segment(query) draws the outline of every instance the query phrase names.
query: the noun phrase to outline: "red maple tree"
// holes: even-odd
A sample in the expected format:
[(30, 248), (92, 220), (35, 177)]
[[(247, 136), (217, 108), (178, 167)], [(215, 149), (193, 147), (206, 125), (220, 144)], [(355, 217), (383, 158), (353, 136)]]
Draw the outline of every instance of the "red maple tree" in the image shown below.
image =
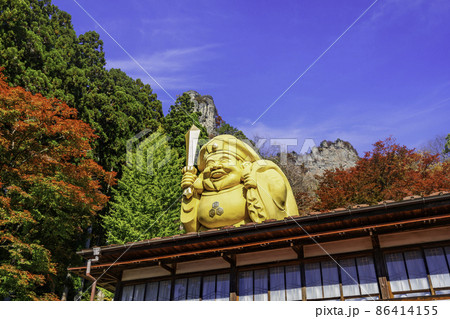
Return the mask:
[(345, 169), (327, 170), (319, 180), (319, 186), (316, 192), (319, 201), (314, 207), (319, 210), (325, 210), (357, 204), (375, 204), (383, 200), (400, 200), (406, 196), (413, 195), (427, 195), (433, 192), (450, 190), (450, 161), (440, 163), (438, 154), (419, 153), (412, 149), (396, 144), (392, 137), (385, 140), (376, 142), (372, 151), (366, 153), (364, 157), (359, 160), (353, 168)]
[(69, 263), (75, 260), (74, 252), (82, 237), (83, 231), (92, 221), (95, 213), (105, 205), (108, 199), (101, 191), (100, 180), (110, 184), (115, 182), (115, 172), (106, 172), (89, 156), (91, 151), (90, 144), (96, 137), (92, 128), (77, 118), (77, 111), (59, 100), (46, 98), (38, 94), (34, 95), (20, 87), (9, 87), (0, 71), (0, 296), (20, 300), (56, 299), (55, 282), (64, 274)]

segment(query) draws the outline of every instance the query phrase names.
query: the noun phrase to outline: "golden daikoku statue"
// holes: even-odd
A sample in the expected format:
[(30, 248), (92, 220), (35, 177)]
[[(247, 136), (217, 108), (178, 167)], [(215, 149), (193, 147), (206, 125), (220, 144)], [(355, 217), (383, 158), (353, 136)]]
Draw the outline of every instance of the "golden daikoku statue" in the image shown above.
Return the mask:
[(297, 206), (289, 183), (285, 175), (277, 165), (270, 161), (261, 159), (257, 153), (247, 144), (230, 135), (221, 135), (212, 139), (201, 148), (197, 162), (199, 176), (194, 165), (195, 152), (200, 131), (194, 125), (186, 135), (187, 151), (187, 165), (183, 170), (183, 175), (181, 186), (184, 190), (181, 208), (181, 221), (184, 225), (186, 232), (195, 232), (232, 225), (237, 226), (252, 222), (260, 223), (268, 219), (276, 219), (280, 220), (288, 216), (293, 216), (298, 214)]

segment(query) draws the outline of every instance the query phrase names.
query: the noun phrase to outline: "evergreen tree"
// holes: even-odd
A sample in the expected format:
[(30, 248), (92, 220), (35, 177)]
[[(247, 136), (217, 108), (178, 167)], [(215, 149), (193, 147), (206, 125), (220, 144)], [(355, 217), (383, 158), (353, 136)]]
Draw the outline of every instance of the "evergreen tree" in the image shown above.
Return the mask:
[(0, 2), (0, 66), (5, 67), (4, 74), (11, 85), (20, 86), (33, 93), (40, 93), (47, 97), (55, 97), (65, 102), (71, 107), (77, 108), (80, 118), (91, 125), (100, 137), (94, 144), (94, 154), (96, 161), (109, 171), (116, 171), (120, 174), (121, 167), (125, 163), (126, 141), (144, 128), (156, 130), (163, 119), (161, 102), (157, 100), (149, 85), (145, 85), (139, 80), (135, 81), (119, 70), (106, 70), (103, 43), (96, 32), (91, 31), (77, 37), (71, 23), (70, 14), (60, 10), (48, 0), (12, 0)]
[(117, 189), (113, 190), (114, 198), (111, 204), (111, 213), (103, 218), (103, 224), (108, 242), (113, 244), (130, 242), (148, 239), (159, 236), (170, 236), (181, 232), (179, 217), (180, 209), (181, 187), (180, 189), (182, 160), (176, 151), (169, 146), (168, 137), (161, 128), (159, 130), (142, 140), (131, 157), (130, 166), (123, 166), (123, 177), (119, 180)]
[(217, 131), (218, 135), (227, 134), (232, 135), (238, 139), (243, 141), (247, 141), (248, 140), (244, 133), (240, 130), (223, 121), (223, 123), (222, 121), (219, 127), (218, 125)]
[(181, 171), (185, 164), (186, 159), (185, 142), (185, 135), (190, 128), (194, 124), (201, 129), (200, 139), (206, 140), (207, 134), (205, 128), (198, 123), (199, 114), (193, 111), (193, 105), (188, 94), (183, 94), (170, 109), (162, 127), (156, 132), (148, 136), (139, 143), (134, 153), (130, 157), (132, 166), (123, 166), (123, 177), (119, 180), (117, 189), (113, 190), (113, 199), (110, 203), (111, 207), (111, 213), (103, 218), (103, 225), (106, 236), (109, 243), (121, 243), (158, 237), (168, 236), (182, 232), (179, 216), (181, 192), (180, 184), (181, 180)]

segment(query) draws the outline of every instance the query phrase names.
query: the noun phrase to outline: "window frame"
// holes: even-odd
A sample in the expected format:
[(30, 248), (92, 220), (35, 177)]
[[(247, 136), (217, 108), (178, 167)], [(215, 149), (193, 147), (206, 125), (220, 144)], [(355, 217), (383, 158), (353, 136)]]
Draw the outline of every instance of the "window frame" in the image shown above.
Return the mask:
[[(230, 278), (230, 301), (232, 291), (233, 273), (235, 276), (236, 299), (239, 300), (239, 290), (238, 273), (244, 271), (252, 271), (265, 268), (268, 269), (268, 299), (270, 300), (270, 268), (283, 266), (298, 265), (299, 269), (302, 287), (302, 300), (306, 300), (305, 264), (316, 262), (320, 263), (325, 260), (330, 260), (330, 256), (339, 263), (340, 260), (354, 258), (356, 263), (356, 258), (361, 257), (371, 257), (373, 262), (377, 279), (378, 293), (370, 295), (378, 300), (382, 300), (381, 295), (379, 270), (377, 267), (378, 262), (386, 269), (385, 271), (390, 297), (383, 300), (392, 300), (395, 295), (410, 293), (430, 292), (430, 297), (443, 298), (450, 295), (450, 287), (434, 288), (431, 281), (429, 268), (425, 256), (424, 250), (428, 248), (435, 248), (440, 247), (444, 253), (444, 258), (450, 272), (450, 261), (446, 253), (445, 247), (450, 247), (450, 240), (436, 242), (417, 244), (413, 244), (401, 246), (379, 248), (382, 258), (381, 262), (375, 259), (375, 248), (368, 250), (353, 252), (302, 258), (280, 261), (275, 261), (250, 265), (237, 266), (226, 268), (182, 274), (177, 274), (144, 279), (120, 282), (119, 286), (120, 292), (118, 295), (118, 300), (122, 300), (123, 289), (127, 286), (167, 280), (172, 280), (171, 291), (173, 288), (173, 284), (176, 279), (195, 277), (201, 276), (201, 290), (203, 289), (203, 276), (216, 275), (216, 282), (218, 274), (229, 274)], [(430, 288), (426, 289), (392, 292), (389, 276), (387, 269), (387, 263), (385, 255), (389, 253), (412, 251), (416, 251), (420, 249), (427, 273), (427, 278)], [(371, 298), (366, 294), (347, 296), (343, 296), (342, 269), (338, 266), (339, 285), (341, 298), (340, 296), (339, 300), (348, 300), (364, 298)], [(335, 300), (339, 298), (331, 297), (330, 298), (312, 299), (308, 300)], [(408, 297), (396, 298), (394, 300), (417, 298), (416, 297)], [(445, 294), (439, 294), (438, 291), (449, 291)], [(323, 295), (323, 279), (321, 270), (322, 290)], [(357, 271), (358, 282), (360, 285), (359, 271)], [(403, 261), (406, 267), (406, 261), (403, 253)], [(408, 273), (408, 283), (411, 289), (411, 285)], [(286, 281), (286, 268), (284, 268), (284, 275)], [(202, 301), (202, 290), (199, 297)], [(269, 248), (266, 253), (271, 253)], [(361, 294), (361, 288), (359, 288)]]
[[(391, 284), (391, 279), (387, 270), (387, 278), (389, 289), (393, 299), (397, 300), (415, 298), (422, 296), (414, 296), (396, 297), (396, 295), (401, 295), (419, 293), (424, 293), (422, 292), (430, 293), (429, 295), (423, 297), (435, 297), (446, 296), (450, 295), (450, 286), (444, 287), (434, 287), (430, 276), (430, 272), (425, 253), (425, 249), (441, 248), (444, 253), (444, 258), (447, 264), (447, 268), (450, 274), (450, 262), (446, 255), (445, 247), (450, 247), (450, 241), (443, 241), (439, 242), (429, 243), (425, 243), (418, 245), (410, 245), (399, 247), (392, 247), (381, 249), (383, 257), (383, 261), (387, 268), (386, 254), (395, 253), (402, 253), (404, 265), (407, 270), (406, 261), (404, 255), (405, 252), (412, 251), (420, 251), (422, 259), (424, 263), (427, 274), (426, 278), (428, 282), (429, 288), (425, 289), (412, 290), (412, 289), (405, 291), (392, 291)], [(443, 294), (435, 293), (441, 291), (449, 291), (449, 293)], [(409, 280), (409, 275), (407, 271), (408, 280), (408, 284), (411, 289), (411, 284)]]

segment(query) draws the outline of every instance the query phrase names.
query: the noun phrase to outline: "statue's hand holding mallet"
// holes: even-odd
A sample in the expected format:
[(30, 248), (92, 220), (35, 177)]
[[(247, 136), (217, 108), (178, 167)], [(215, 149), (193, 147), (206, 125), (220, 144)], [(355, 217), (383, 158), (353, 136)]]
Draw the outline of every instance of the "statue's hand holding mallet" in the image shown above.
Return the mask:
[(193, 185), (197, 177), (196, 172), (197, 174), (197, 169), (193, 166), (187, 166), (182, 169), (183, 175), (181, 183), (181, 188), (184, 190), (182, 194), (189, 198), (192, 196), (193, 192)]

